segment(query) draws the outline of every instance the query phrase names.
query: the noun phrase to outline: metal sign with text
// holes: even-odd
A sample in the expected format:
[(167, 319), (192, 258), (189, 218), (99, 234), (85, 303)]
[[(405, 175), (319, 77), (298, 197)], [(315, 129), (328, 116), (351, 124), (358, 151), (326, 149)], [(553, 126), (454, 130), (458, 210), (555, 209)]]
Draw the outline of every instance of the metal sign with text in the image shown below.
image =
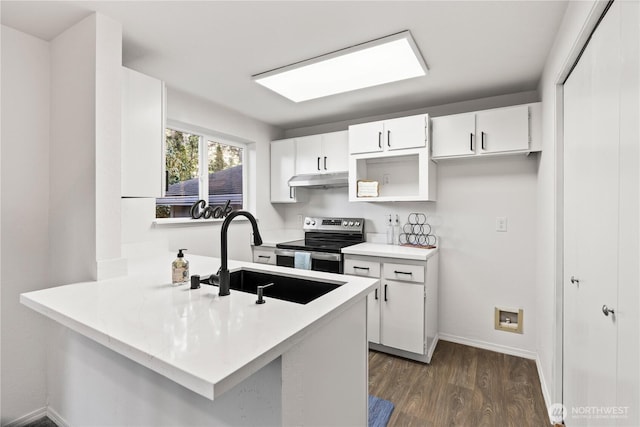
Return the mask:
[(190, 214), (192, 219), (207, 219), (214, 218), (214, 219), (226, 217), (229, 213), (233, 211), (230, 205), (231, 201), (227, 200), (225, 204), (221, 206), (217, 206), (213, 207), (207, 205), (206, 201), (201, 199), (196, 202), (191, 206), (190, 210)]

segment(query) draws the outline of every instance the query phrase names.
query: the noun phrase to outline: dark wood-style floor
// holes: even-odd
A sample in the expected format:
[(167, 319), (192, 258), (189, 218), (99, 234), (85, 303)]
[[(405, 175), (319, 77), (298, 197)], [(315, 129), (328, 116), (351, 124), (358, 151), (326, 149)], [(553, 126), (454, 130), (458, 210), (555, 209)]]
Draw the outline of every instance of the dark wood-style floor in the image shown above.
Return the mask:
[(369, 352), (369, 394), (391, 401), (396, 406), (389, 422), (388, 427), (400, 426), (441, 427), (445, 426), (500, 427), (550, 426), (535, 363), (534, 361), (444, 341), (439, 341), (430, 365), (404, 359), (373, 351)]

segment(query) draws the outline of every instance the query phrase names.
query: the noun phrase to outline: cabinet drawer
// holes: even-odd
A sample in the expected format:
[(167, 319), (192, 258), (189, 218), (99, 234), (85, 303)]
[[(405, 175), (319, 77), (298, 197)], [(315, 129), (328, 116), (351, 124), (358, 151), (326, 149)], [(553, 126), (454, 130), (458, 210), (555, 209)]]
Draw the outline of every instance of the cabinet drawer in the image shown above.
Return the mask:
[(415, 282), (424, 283), (424, 266), (418, 265), (401, 264), (391, 263), (384, 263), (384, 278), (394, 280)]
[(380, 278), (380, 263), (378, 262), (359, 260), (349, 259), (345, 259), (344, 264), (344, 274)]
[(269, 249), (261, 249), (253, 248), (253, 262), (267, 264), (276, 265), (276, 257), (273, 250)]

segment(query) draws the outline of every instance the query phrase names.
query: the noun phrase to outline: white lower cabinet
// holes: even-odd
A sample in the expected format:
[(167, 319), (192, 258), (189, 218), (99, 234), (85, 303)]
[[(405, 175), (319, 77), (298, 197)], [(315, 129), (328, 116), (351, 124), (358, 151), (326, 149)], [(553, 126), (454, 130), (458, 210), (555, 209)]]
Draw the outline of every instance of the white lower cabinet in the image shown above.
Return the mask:
[(380, 330), (381, 344), (411, 352), (423, 354), (425, 350), (424, 330), (425, 296), (425, 285), (392, 281), (382, 279), (382, 301), (380, 305)]
[(276, 265), (276, 261), (275, 248), (258, 246), (253, 246), (253, 262), (256, 263), (268, 264), (272, 265)]
[(381, 351), (424, 362), (429, 363), (437, 342), (438, 296), (437, 292), (438, 270), (438, 252), (424, 261), (420, 261), (368, 256), (345, 255), (344, 274), (380, 278), (379, 286), (367, 298), (368, 309), (367, 314), (368, 338), (371, 348)]

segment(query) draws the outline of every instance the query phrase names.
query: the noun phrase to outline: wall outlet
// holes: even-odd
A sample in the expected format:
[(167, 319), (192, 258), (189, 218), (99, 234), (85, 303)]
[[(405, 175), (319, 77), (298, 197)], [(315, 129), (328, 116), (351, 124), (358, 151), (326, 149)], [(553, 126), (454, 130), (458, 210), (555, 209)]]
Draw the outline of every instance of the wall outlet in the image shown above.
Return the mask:
[(384, 174), (382, 184), (385, 185), (390, 183), (390, 175), (388, 174)]
[(296, 219), (297, 225), (301, 227), (303, 224), (303, 215), (298, 213)]
[(496, 231), (501, 232), (506, 232), (507, 230), (507, 218), (505, 217), (497, 217), (496, 220)]

